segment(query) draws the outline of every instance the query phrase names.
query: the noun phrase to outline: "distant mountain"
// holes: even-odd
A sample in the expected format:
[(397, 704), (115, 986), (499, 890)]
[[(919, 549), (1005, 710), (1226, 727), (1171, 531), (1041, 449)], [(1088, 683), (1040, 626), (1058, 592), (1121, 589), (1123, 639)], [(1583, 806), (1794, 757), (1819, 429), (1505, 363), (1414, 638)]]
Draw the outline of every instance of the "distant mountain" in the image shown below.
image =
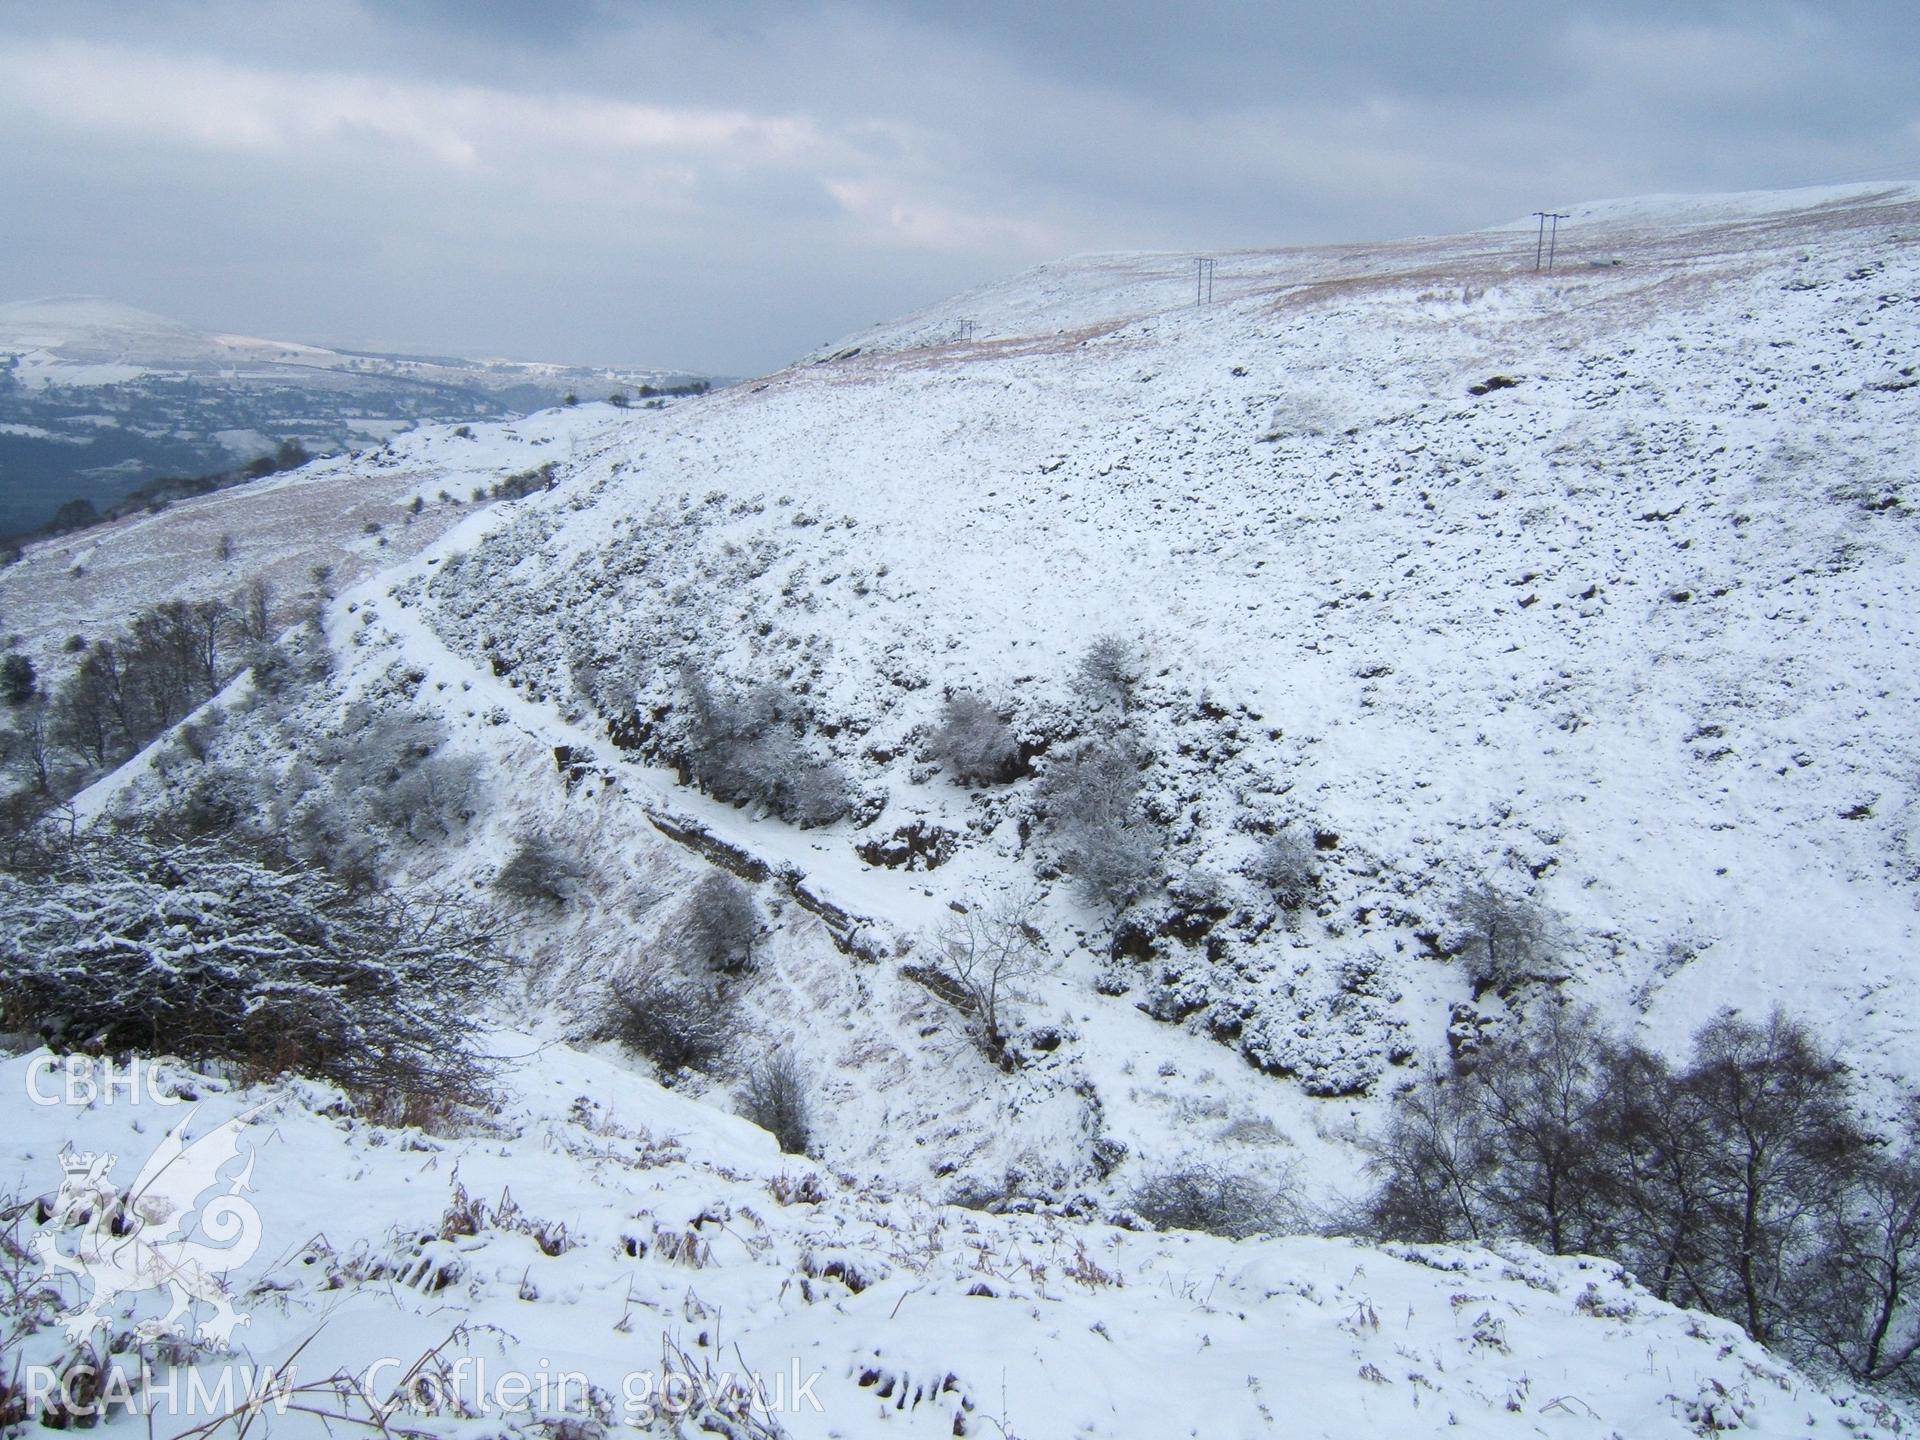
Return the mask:
[(350, 352), (300, 343), (205, 331), (153, 313), (97, 297), (65, 296), (0, 305), (0, 537), (45, 526), (67, 505), (73, 517), (108, 508), (156, 479), (231, 472), (290, 443), (312, 453), (361, 447), (423, 422), (508, 418), (560, 403), (570, 394), (585, 399), (692, 392), (712, 382), (689, 372), (639, 367), (611, 368)]

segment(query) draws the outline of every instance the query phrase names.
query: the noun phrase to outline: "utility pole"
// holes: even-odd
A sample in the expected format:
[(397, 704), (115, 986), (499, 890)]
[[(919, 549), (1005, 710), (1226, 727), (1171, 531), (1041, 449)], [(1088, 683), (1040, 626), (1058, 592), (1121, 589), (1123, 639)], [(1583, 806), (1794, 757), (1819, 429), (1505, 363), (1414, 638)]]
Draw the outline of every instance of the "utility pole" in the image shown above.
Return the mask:
[[(1533, 212), (1539, 223), (1536, 244), (1536, 273), (1542, 269), (1542, 257), (1544, 249), (1547, 271), (1552, 272), (1554, 253), (1557, 246), (1557, 221), (1562, 218), (1570, 218), (1567, 214), (1559, 212)], [(1551, 225), (1551, 236), (1549, 236), (1549, 225)]]
[(1200, 257), (1196, 259), (1196, 305), (1211, 304), (1213, 300), (1213, 285), (1216, 262), (1214, 258)]

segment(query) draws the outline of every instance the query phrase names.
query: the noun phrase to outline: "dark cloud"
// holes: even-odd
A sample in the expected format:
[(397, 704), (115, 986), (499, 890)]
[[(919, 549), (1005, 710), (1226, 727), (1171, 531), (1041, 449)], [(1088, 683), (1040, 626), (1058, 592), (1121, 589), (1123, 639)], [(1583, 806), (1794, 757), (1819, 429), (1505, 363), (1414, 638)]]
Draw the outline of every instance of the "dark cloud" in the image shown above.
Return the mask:
[(1273, 244), (1485, 225), (1544, 205), (1625, 192), (1749, 188), (1920, 175), (1920, 109), (1909, 75), (1920, 46), (1920, 8), (1907, 3), (1558, 3), (1554, 0), (1356, 0), (1344, 5), (1202, 0), (1181, 7), (888, 0), (669, 7), (612, 0), (167, 0), (66, 2), (0, 13), (0, 190), (25, 201), (0, 208), (0, 297), (89, 289), (220, 327), (381, 346), (692, 365), (737, 372), (766, 368), (845, 330), (1058, 253), (1085, 249)]

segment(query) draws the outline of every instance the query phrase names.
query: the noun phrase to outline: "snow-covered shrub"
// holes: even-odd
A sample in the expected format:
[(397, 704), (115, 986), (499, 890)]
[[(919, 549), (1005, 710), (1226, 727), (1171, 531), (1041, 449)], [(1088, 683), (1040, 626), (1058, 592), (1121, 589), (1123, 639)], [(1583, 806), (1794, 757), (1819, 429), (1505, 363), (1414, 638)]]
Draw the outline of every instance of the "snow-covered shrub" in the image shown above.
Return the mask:
[(297, 762), (290, 770), (283, 794), (276, 798), (271, 821), (278, 841), (299, 861), (323, 868), (339, 883), (356, 893), (379, 887), (387, 873), (388, 859), (380, 840), (357, 816), (351, 806), (326, 787), (311, 768)]
[(285, 701), (294, 697), (306, 687), (326, 680), (332, 669), (332, 656), (316, 618), (302, 627), (288, 640), (271, 640), (247, 645), (241, 656), (252, 672), (252, 686), (255, 696), (269, 702)]
[(693, 888), (679, 911), (673, 934), (682, 957), (691, 964), (727, 974), (739, 974), (752, 967), (752, 951), (762, 932), (761, 918), (748, 888), (732, 875), (717, 870), (704, 877)]
[(1453, 946), (1461, 958), (1466, 973), (1477, 987), (1501, 987), (1538, 976), (1550, 965), (1560, 947), (1560, 929), (1547, 911), (1530, 900), (1514, 897), (1484, 881), (1468, 887), (1455, 901), (1448, 914)]
[(258, 802), (257, 784), (254, 777), (228, 764), (212, 764), (195, 777), (174, 809), (157, 821), (168, 832), (190, 837), (223, 835), (240, 831), (252, 815)]
[(1263, 1234), (1280, 1234), (1307, 1228), (1290, 1171), (1281, 1170), (1270, 1176), (1257, 1176), (1209, 1162), (1191, 1161), (1144, 1176), (1130, 1191), (1126, 1204), (1134, 1213), (1159, 1228), (1193, 1230), (1234, 1238)]
[(707, 1069), (726, 1053), (737, 1031), (736, 1007), (725, 993), (709, 985), (688, 980), (657, 967), (636, 965), (614, 981), (609, 1027), (614, 1039), (653, 1061), (665, 1078), (685, 1069)]
[(811, 1141), (811, 1114), (805, 1075), (790, 1053), (777, 1052), (750, 1069), (737, 1091), (738, 1112), (749, 1121), (773, 1135), (784, 1153), (807, 1154)]
[(472, 757), (445, 749), (446, 727), (437, 717), (403, 706), (380, 710), (358, 704), (349, 708), (340, 737), (327, 749), (335, 765), (334, 789), (372, 822), (412, 841), (449, 837), (471, 818), (478, 800), (478, 764)]
[(493, 878), (494, 889), (511, 899), (528, 904), (560, 909), (570, 901), (584, 873), (584, 867), (574, 853), (545, 835), (529, 833), (517, 840), (513, 853)]
[(1072, 679), (1073, 689), (1089, 704), (1097, 708), (1112, 705), (1124, 712), (1132, 708), (1136, 687), (1145, 674), (1146, 660), (1144, 648), (1136, 641), (1114, 633), (1095, 638), (1078, 661)]
[(163, 845), (130, 836), (86, 839), (48, 855), (44, 868), (0, 875), (0, 1029), (36, 1032), (58, 1047), (174, 1054), (194, 1060), (221, 1059), (326, 1077), (357, 1091), (473, 1094), (484, 1073), (469, 1039), (496, 970), (478, 945), (429, 925), (392, 895), (354, 896), (317, 871), (273, 865), (222, 842)]
[(1283, 828), (1264, 842), (1248, 867), (1248, 876), (1269, 893), (1282, 909), (1293, 910), (1304, 904), (1318, 883), (1317, 853), (1311, 838), (1293, 828)]
[(755, 806), (801, 826), (824, 825), (842, 817), (853, 807), (853, 786), (836, 762), (816, 754), (806, 741), (807, 717), (799, 704), (775, 686), (760, 684), (738, 694), (708, 680), (696, 667), (686, 666), (681, 674), (686, 714), (682, 759), (687, 771), (711, 793), (736, 804)]
[(1167, 841), (1162, 827), (1146, 814), (1141, 801), (1143, 756), (1128, 739), (1095, 737), (1050, 761), (1043, 775), (1037, 799), (1059, 847), (1061, 860), (1088, 901), (1118, 912), (1157, 882)]
[(961, 690), (948, 699), (943, 708), (940, 723), (927, 742), (928, 758), (944, 766), (956, 781), (962, 785), (1003, 783), (1016, 777), (1020, 763), (1020, 744), (1011, 726), (993, 705), (979, 696)]

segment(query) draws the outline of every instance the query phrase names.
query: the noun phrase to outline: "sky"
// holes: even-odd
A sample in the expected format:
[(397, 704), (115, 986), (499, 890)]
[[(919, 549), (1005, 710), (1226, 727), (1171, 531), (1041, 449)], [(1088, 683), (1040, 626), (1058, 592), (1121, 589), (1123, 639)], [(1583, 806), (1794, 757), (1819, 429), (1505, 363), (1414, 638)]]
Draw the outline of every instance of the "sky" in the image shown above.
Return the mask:
[(1103, 250), (1205, 251), (1453, 232), (1608, 196), (1920, 178), (1920, 5), (1911, 0), (1446, 0), (1198, 0), (1154, 6), (1075, 0), (712, 0), (667, 5), (638, 0), (0, 0), (0, 300), (95, 293), (217, 330), (376, 349), (760, 374), (856, 329), (1062, 255)]

